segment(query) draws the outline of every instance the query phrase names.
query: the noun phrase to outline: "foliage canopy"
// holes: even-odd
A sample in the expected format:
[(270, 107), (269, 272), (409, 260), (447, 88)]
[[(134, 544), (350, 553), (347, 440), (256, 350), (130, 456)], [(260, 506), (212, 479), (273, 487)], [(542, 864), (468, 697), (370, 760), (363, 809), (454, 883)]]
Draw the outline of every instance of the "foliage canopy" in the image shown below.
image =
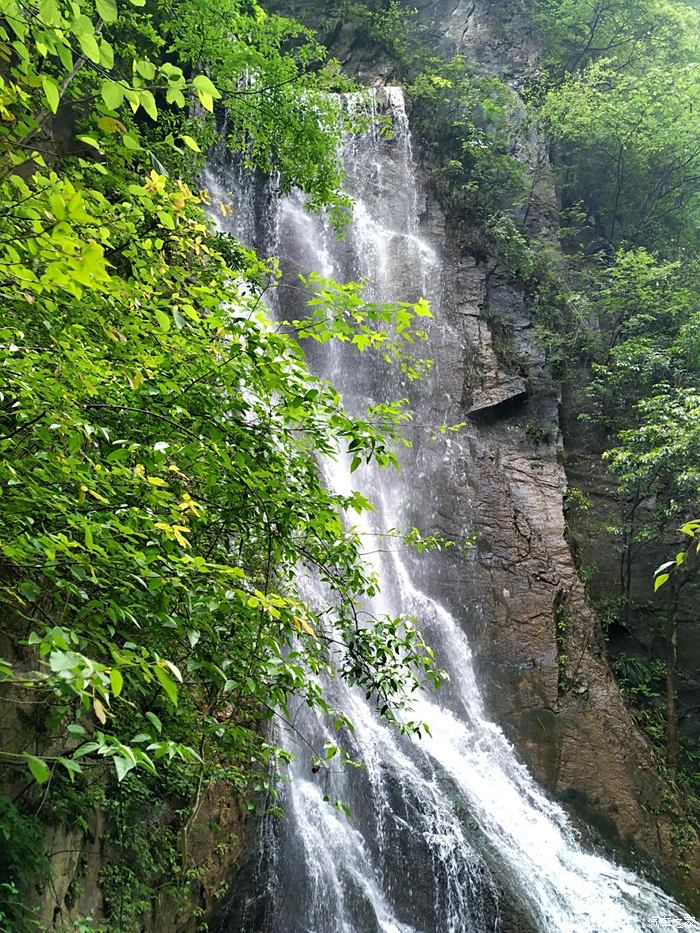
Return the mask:
[[(4, 308), (0, 332), (0, 598), (3, 604), (2, 690), (33, 698), (51, 712), (25, 746), (2, 748), (3, 763), (22, 764), (41, 785), (60, 773), (72, 781), (109, 760), (119, 781), (136, 768), (148, 774), (173, 761), (205, 781), (224, 776), (240, 789), (267, 780), (270, 764), (286, 753), (269, 745), (262, 724), (296, 697), (329, 713), (318, 674), (335, 670), (374, 697), (390, 720), (419, 680), (440, 678), (411, 619), (358, 617), (358, 600), (378, 585), (362, 562), (358, 537), (342, 518), (371, 507), (361, 494), (337, 495), (321, 482), (317, 457), (348, 447), (356, 463), (397, 464), (392, 445), (406, 416), (400, 403), (383, 405), (358, 418), (347, 414), (335, 389), (309, 372), (300, 341), (340, 339), (395, 361), (412, 377), (421, 369), (405, 353), (428, 309), (425, 302), (379, 306), (364, 301), (361, 284), (312, 280), (306, 314), (284, 326), (269, 320), (263, 298), (279, 279), (277, 266), (214, 231), (206, 217), (207, 197), (192, 185), (222, 118), (230, 146), (252, 170), (279, 173), (281, 191), (300, 186), (312, 209), (324, 209), (340, 224), (347, 206), (337, 154), (342, 115), (327, 92), (337, 73), (306, 29), (247, 0), (91, 2), (2, 0), (0, 7), (0, 200), (0, 286)], [(299, 595), (298, 578), (304, 566), (321, 576), (332, 595), (327, 606), (311, 606)], [(352, 726), (337, 713), (336, 728)]]

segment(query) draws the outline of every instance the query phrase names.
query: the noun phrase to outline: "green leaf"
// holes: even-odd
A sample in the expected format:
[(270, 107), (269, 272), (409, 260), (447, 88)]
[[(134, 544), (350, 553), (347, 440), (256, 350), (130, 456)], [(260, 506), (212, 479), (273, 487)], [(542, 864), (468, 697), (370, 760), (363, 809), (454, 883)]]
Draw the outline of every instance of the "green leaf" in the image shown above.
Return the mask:
[(122, 691), (124, 681), (123, 676), (118, 668), (113, 668), (110, 672), (110, 682), (113, 693), (115, 697), (118, 697)]
[(155, 76), (156, 70), (155, 65), (151, 62), (147, 60), (135, 60), (134, 65), (135, 71), (142, 77), (147, 80), (153, 80)]
[(172, 661), (167, 660), (162, 663), (167, 665), (173, 674), (180, 683), (184, 681), (181, 673), (179, 669)]
[(165, 227), (170, 230), (174, 230), (176, 226), (175, 221), (172, 215), (166, 211), (158, 211), (158, 217), (161, 223)]
[(217, 99), (221, 98), (221, 94), (208, 76), (200, 74), (193, 79), (192, 84), (199, 93), (201, 92), (207, 94), (210, 98)]
[(177, 707), (177, 687), (173, 681), (161, 666), (155, 666), (154, 671), (155, 675), (162, 687), (164, 691), (172, 703)]
[(195, 139), (188, 135), (182, 134), (180, 138), (184, 141), (185, 145), (197, 153), (201, 151), (199, 146)]
[(160, 327), (164, 332), (168, 332), (171, 328), (171, 324), (170, 317), (164, 312), (160, 309), (155, 309), (155, 315)]
[(74, 759), (82, 757), (100, 749), (102, 747), (100, 743), (101, 742), (94, 741), (83, 744), (72, 753)]
[(156, 714), (148, 710), (145, 715), (160, 735), (162, 732), (162, 725), (161, 721)]
[(204, 91), (198, 90), (198, 96), (200, 101), (203, 107), (209, 112), (213, 112), (213, 97)]
[(95, 138), (82, 134), (75, 137), (79, 140), (97, 150), (101, 152), (101, 148), (99, 142)]
[(120, 783), (124, 778), (135, 766), (134, 762), (120, 756), (115, 756), (114, 761), (118, 782)]
[(158, 116), (156, 103), (153, 94), (148, 90), (143, 90), (139, 92), (140, 104), (152, 120), (156, 121)]
[(100, 49), (94, 34), (86, 33), (79, 35), (78, 40), (82, 51), (85, 56), (95, 64), (100, 64)]
[(169, 104), (174, 103), (181, 108), (185, 107), (186, 103), (186, 99), (181, 89), (176, 87), (169, 87), (166, 93), (166, 102)]
[(60, 100), (60, 91), (59, 87), (54, 79), (46, 75), (42, 75), (41, 80), (43, 90), (49, 107), (52, 113), (56, 113), (57, 111)]
[(63, 67), (66, 71), (72, 71), (74, 63), (72, 52), (70, 48), (58, 42), (57, 49), (57, 53), (60, 61)]
[(654, 590), (655, 592), (667, 582), (670, 577), (670, 573), (661, 573), (655, 578), (654, 585)]
[(35, 780), (40, 784), (44, 784), (50, 778), (50, 768), (44, 760), (38, 757), (27, 754), (25, 756), (30, 771)]
[(100, 59), (99, 64), (106, 70), (111, 71), (114, 66), (114, 52), (110, 43), (103, 39), (99, 41)]
[(98, 15), (102, 18), (105, 23), (110, 24), (116, 22), (118, 15), (117, 4), (112, 0), (96, 0), (96, 7)]
[(51, 27), (61, 27), (62, 19), (59, 7), (55, 0), (42, 0), (38, 12), (39, 18), (44, 26)]
[(75, 774), (79, 774), (82, 773), (82, 768), (80, 764), (70, 759), (58, 756), (57, 760), (68, 772), (72, 783), (75, 778)]
[(130, 133), (125, 133), (122, 137), (122, 141), (125, 148), (129, 150), (137, 150), (141, 148), (141, 144), (139, 140)]

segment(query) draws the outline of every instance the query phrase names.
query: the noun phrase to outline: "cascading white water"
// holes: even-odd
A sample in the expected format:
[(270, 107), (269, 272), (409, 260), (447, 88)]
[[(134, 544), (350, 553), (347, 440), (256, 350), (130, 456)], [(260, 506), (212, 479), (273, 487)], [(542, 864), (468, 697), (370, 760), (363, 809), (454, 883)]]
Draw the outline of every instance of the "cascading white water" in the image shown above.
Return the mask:
[[(658, 888), (601, 856), (583, 849), (563, 810), (537, 786), (498, 727), (486, 718), (474, 672), (469, 645), (461, 623), (426, 589), (417, 587), (411, 564), (394, 543), (377, 546), (377, 530), (409, 527), (417, 514), (424, 528), (431, 528), (430, 476), (349, 473), (345, 457), (324, 464), (329, 484), (343, 493), (358, 485), (371, 492), (376, 509), (371, 527), (365, 519), (360, 528), (383, 587), (373, 611), (414, 614), (451, 681), (440, 691), (419, 696), (410, 716), (430, 723), (431, 735), (415, 741), (401, 736), (377, 717), (361, 693), (334, 682), (328, 685), (333, 704), (345, 710), (356, 727), (345, 743), (364, 769), (324, 768), (313, 774), (309, 751), (292, 736), (285, 738), (297, 753), (288, 785), (280, 790), (287, 817), (264, 826), (265, 868), (258, 879), (262, 889), (235, 923), (221, 929), (283, 933), (414, 933), (503, 930), (499, 902), (505, 895), (521, 929), (567, 933), (628, 933), (668, 929), (700, 932), (700, 926)], [(367, 278), (372, 297), (379, 300), (430, 298), (439, 328), (440, 262), (437, 252), (418, 233), (419, 197), (406, 114), (400, 89), (387, 88), (370, 94), (371, 106), (390, 112), (395, 126), (392, 141), (372, 132), (347, 142), (343, 153), (348, 191), (355, 199), (354, 222), (344, 243), (338, 242), (321, 218), (306, 213), (301, 197), (291, 196), (269, 204), (268, 218), (254, 217), (242, 207), (255, 201), (243, 178), (211, 170), (207, 182), (221, 200), (235, 198), (233, 232), (249, 240), (256, 235), (293, 270), (316, 271), (342, 279)], [(320, 374), (333, 380), (349, 405), (407, 391), (346, 352), (335, 351), (318, 363)], [(296, 724), (316, 748), (338, 741), (334, 729), (300, 708)], [(325, 795), (351, 807), (351, 820), (323, 800)], [(423, 474), (430, 473), (430, 449), (422, 452)]]

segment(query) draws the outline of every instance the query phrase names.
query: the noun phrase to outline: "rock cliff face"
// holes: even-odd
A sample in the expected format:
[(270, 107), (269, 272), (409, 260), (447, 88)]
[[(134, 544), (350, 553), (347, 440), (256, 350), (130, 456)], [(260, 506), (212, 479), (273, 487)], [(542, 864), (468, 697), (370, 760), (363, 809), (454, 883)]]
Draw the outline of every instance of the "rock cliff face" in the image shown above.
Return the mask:
[[(613, 845), (619, 857), (658, 872), (697, 907), (696, 891), (700, 875), (697, 844), (681, 851), (675, 842), (676, 827), (661, 805), (667, 789), (658, 775), (650, 747), (636, 727), (608, 667), (600, 627), (578, 575), (567, 538), (563, 501), (567, 490), (558, 388), (552, 383), (544, 356), (534, 337), (532, 316), (520, 288), (493, 259), (478, 260), (453, 250), (454, 230), (429, 193), (424, 216), (424, 231), (443, 251), (443, 319), (433, 329), (429, 351), (435, 366), (430, 384), (423, 387), (417, 420), (431, 423), (468, 421), (468, 428), (445, 442), (443, 475), (432, 491), (436, 520), (443, 533), (456, 536), (475, 531), (477, 545), (470, 559), (447, 558), (440, 583), (445, 597), (469, 622), (492, 710), (538, 778), (588, 826), (595, 838)], [(516, 88), (538, 61), (537, 43), (527, 21), (507, 13), (503, 5), (482, 0), (417, 0), (422, 30), (433, 45), (448, 54), (459, 51), (488, 71), (505, 76)], [(393, 64), (382, 51), (369, 49), (349, 26), (331, 20), (325, 37), (348, 71), (366, 83), (382, 83), (393, 78)], [(521, 139), (519, 155), (542, 168), (547, 155), (540, 140)], [(517, 367), (503, 362), (502, 333)], [(546, 224), (548, 190), (535, 224)], [(679, 861), (692, 864), (681, 872)], [(421, 475), (419, 459), (413, 467)]]
[(455, 421), (468, 417), (471, 427), (448, 445), (444, 475), (435, 496), (441, 531), (457, 537), (469, 528), (477, 533), (472, 563), (453, 562), (443, 581), (444, 594), (457, 607), (470, 594), (472, 638), (477, 644), (482, 677), (495, 715), (539, 779), (627, 859), (636, 854), (662, 866), (683, 886), (686, 879), (676, 868), (680, 854), (674, 846), (672, 821), (658, 812), (665, 788), (656, 774), (650, 749), (638, 731), (607, 665), (598, 623), (576, 571), (567, 539), (563, 508), (567, 482), (562, 463), (557, 394), (541, 379), (533, 392), (533, 376), (543, 376), (533, 348), (530, 378), (512, 377), (494, 365), (492, 341), (483, 317), (491, 296), (497, 293), (501, 312), (511, 316), (523, 342), (532, 339), (518, 289), (466, 258), (447, 256), (445, 276), (451, 337), (435, 348), (441, 387), (434, 404), (447, 397), (453, 401), (444, 416)]
[[(185, 839), (183, 833), (182, 844), (186, 848), (188, 864), (196, 871), (197, 881), (190, 883), (186, 898), (178, 899), (154, 894), (150, 907), (145, 910), (141, 920), (143, 933), (195, 933), (201, 929), (202, 919), (212, 915), (232, 875), (237, 874), (240, 857), (253, 845), (246, 832), (245, 819), (228, 786), (222, 783), (211, 787), (203, 798)], [(97, 809), (89, 821), (87, 833), (78, 827), (69, 829), (62, 825), (51, 826), (46, 835), (47, 850), (50, 856), (52, 877), (51, 883), (42, 887), (37, 902), (37, 917), (48, 929), (65, 930), (79, 918), (91, 917), (98, 921), (105, 916), (104, 876), (111, 862), (120, 859), (119, 847), (106, 845), (106, 840), (114, 837), (115, 831), (103, 811)], [(142, 818), (151, 823), (154, 836), (165, 832), (169, 813), (167, 806), (160, 815), (144, 811)]]

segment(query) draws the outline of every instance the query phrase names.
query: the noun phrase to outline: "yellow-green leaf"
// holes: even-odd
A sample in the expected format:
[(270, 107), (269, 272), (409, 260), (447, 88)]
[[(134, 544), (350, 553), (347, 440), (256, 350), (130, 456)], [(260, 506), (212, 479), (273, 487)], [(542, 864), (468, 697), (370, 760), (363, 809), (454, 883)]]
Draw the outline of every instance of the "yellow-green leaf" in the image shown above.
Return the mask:
[(116, 22), (118, 14), (116, 3), (112, 0), (96, 0), (96, 7), (98, 14), (106, 24)]
[(171, 327), (171, 321), (169, 316), (165, 312), (160, 309), (156, 309), (155, 314), (157, 320), (161, 329), (165, 332), (169, 331)]
[(195, 139), (188, 135), (183, 134), (181, 137), (186, 146), (196, 152), (200, 152), (201, 151), (199, 146)]
[(52, 113), (56, 113), (57, 111), (60, 99), (60, 90), (55, 80), (49, 76), (45, 75), (42, 75), (41, 80), (43, 90), (49, 107)]
[(110, 43), (103, 39), (101, 39), (99, 45), (100, 57), (99, 64), (107, 70), (111, 70), (114, 66), (114, 52)]
[(101, 96), (107, 107), (111, 110), (116, 110), (122, 105), (124, 98), (124, 92), (122, 87), (116, 82), (109, 80), (103, 82), (101, 89)]
[(38, 10), (40, 20), (43, 25), (49, 27), (59, 27), (62, 21), (60, 11), (56, 0), (42, 0)]
[(162, 667), (156, 666), (154, 669), (155, 675), (167, 696), (176, 707), (177, 705), (177, 689), (174, 682)]
[(194, 78), (192, 83), (195, 88), (200, 94), (203, 93), (214, 99), (218, 99), (221, 98), (221, 94), (207, 75), (199, 74)]
[(162, 225), (171, 230), (175, 230), (175, 221), (171, 214), (166, 211), (158, 211), (158, 217)]
[(94, 63), (99, 65), (100, 61), (100, 50), (96, 39), (93, 34), (86, 33), (80, 35), (78, 38), (81, 49), (84, 55)]
[(140, 104), (145, 111), (154, 121), (157, 120), (157, 108), (155, 99), (152, 93), (146, 89), (139, 92)]
[(201, 103), (204, 108), (209, 112), (213, 112), (213, 99), (211, 95), (202, 90), (198, 90), (198, 96)]
[(102, 725), (106, 723), (107, 718), (107, 714), (104, 706), (98, 698), (94, 698), (93, 703), (93, 709), (97, 718)]
[(113, 668), (110, 673), (110, 682), (113, 693), (115, 697), (118, 697), (122, 691), (124, 681), (123, 680), (123, 676), (118, 668)]
[(134, 71), (147, 80), (153, 80), (155, 76), (155, 65), (151, 62), (147, 60), (134, 60)]
[(141, 145), (138, 139), (134, 137), (131, 133), (125, 133), (122, 138), (123, 144), (126, 149), (133, 150), (137, 150), (141, 148)]

